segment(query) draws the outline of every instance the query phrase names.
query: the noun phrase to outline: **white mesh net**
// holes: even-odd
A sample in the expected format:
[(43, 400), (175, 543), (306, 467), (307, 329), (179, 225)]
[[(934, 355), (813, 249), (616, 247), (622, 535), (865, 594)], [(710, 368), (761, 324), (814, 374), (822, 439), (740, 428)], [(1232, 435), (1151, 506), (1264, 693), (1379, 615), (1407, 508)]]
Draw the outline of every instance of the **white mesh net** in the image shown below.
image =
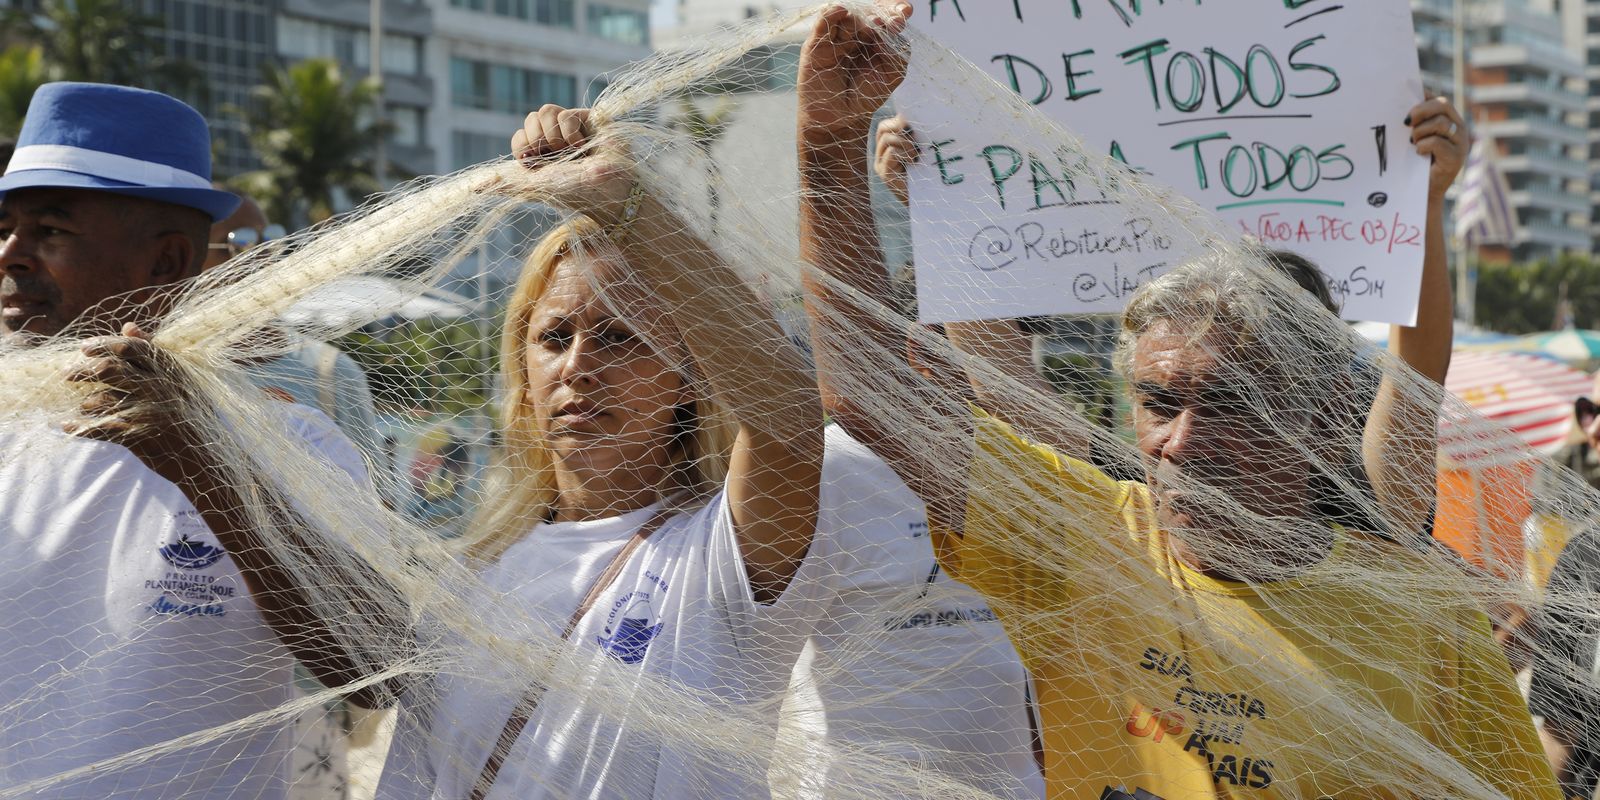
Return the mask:
[[(612, 82), (588, 122), (595, 138), (526, 165), (505, 159), (408, 187), (330, 225), (251, 252), (194, 282), (159, 320), (143, 320), (159, 356), (135, 348), (130, 363), (177, 383), (83, 373), (82, 342), (70, 336), (0, 348), (0, 532), (6, 539), (0, 630), (0, 797), (278, 797), (322, 779), (342, 752), (383, 763), (377, 797), (641, 797), (1476, 798), (1557, 796), (1551, 774), (1486, 614), (1544, 607), (1561, 611), (1533, 647), (1576, 704), (1596, 686), (1552, 638), (1593, 628), (1595, 595), (1579, 581), (1543, 592), (1523, 574), (1521, 553), (1482, 547), (1473, 565), (1429, 537), (1439, 515), (1473, 509), (1475, 530), (1527, 514), (1527, 480), (1538, 459), (1395, 355), (1377, 350), (1214, 218), (1097, 154), (961, 60), (913, 32), (881, 34), (985, 128), (1079, 165), (1075, 179), (1199, 257), (1144, 287), (1123, 319), (1067, 320), (1087, 347), (1079, 369), (1054, 369), (1059, 394), (1032, 372), (1032, 336), (1012, 321), (919, 326), (904, 301), (898, 205), (872, 184), (868, 128), (839, 142), (795, 141), (796, 94), (770, 85), (767, 64), (810, 32), (816, 9), (748, 25), (638, 65)], [(1540, 512), (1583, 528), (1597, 499), (1577, 475), (1549, 467), (1536, 488)], [(336, 341), (366, 368), (378, 409), (377, 429), (342, 439), (329, 421), (357, 417), (343, 361), (313, 341)], [(166, 454), (184, 489), (149, 472), (125, 448), (60, 432), (62, 426), (156, 452), (156, 425), (190, 444)], [(425, 315), (461, 295), (506, 308), (497, 328)], [(387, 300), (308, 307), (366, 281), (394, 291)], [(1435, 506), (1438, 427), (1459, 454)], [(345, 732), (295, 726), (324, 706), (340, 706)], [(1122, 417), (1124, 387), (1137, 441), (1097, 422)], [(840, 89), (842, 109), (881, 87), (870, 81)], [(600, 220), (561, 219), (539, 202)]]

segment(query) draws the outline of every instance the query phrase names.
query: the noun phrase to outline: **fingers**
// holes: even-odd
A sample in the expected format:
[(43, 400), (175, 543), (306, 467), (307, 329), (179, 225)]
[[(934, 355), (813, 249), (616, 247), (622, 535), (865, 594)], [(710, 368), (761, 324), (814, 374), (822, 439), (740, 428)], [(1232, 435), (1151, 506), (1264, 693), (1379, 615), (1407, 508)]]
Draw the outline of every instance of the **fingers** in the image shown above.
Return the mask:
[(910, 132), (910, 124), (903, 114), (896, 114), (882, 120), (879, 124), (880, 135), (887, 132), (909, 136)]
[(1432, 97), (1412, 107), (1405, 118), (1404, 123), (1409, 126), (1415, 126), (1437, 116), (1446, 116), (1460, 125), (1461, 120), (1459, 113), (1446, 97)]
[(590, 134), (588, 123), (590, 113), (589, 109), (568, 109), (552, 104), (547, 104), (526, 116), (522, 129), (514, 133), (511, 141), (513, 153), (518, 160), (524, 161), (543, 158), (577, 149), (588, 141)]
[[(1423, 152), (1422, 147), (1431, 136), (1446, 140), (1464, 149), (1469, 139), (1465, 123), (1457, 110), (1445, 97), (1433, 97), (1413, 107), (1404, 120), (1411, 129), (1410, 140), (1419, 147), (1419, 152), (1428, 155), (1438, 155), (1433, 152)], [(1440, 144), (1436, 143), (1430, 147), (1430, 151), (1437, 150)]]
[(560, 112), (564, 109), (553, 104), (545, 104), (535, 112), (539, 135), (536, 139), (530, 136), (536, 147), (544, 146), (540, 155), (547, 155), (565, 141), (560, 138)]
[(163, 403), (177, 398), (180, 394), (172, 372), (160, 351), (136, 328), (130, 326), (123, 329), (138, 336), (104, 337), (88, 341), (81, 347), (86, 360), (66, 377), (71, 382), (100, 384), (103, 388), (96, 389), (84, 403), (84, 412), (97, 416), (118, 413), (137, 401)]
[(875, 15), (891, 23), (896, 21), (903, 23), (910, 18), (913, 12), (911, 4), (902, 0), (876, 0), (873, 11)]
[(1404, 122), (1411, 127), (1410, 138), (1418, 154), (1430, 159), (1430, 207), (1443, 202), (1443, 194), (1454, 180), (1464, 163), (1470, 144), (1470, 135), (1461, 116), (1447, 98), (1433, 97), (1413, 107)]
[(839, 56), (838, 50), (842, 44), (854, 38), (847, 34), (847, 26), (854, 19), (849, 10), (843, 6), (833, 5), (825, 9), (819, 17), (811, 35), (808, 39), (805, 46), (813, 58), (821, 61), (823, 66), (831, 65)]
[(148, 376), (156, 372), (156, 349), (146, 338), (123, 337), (102, 337), (90, 340), (82, 346), (81, 351), (95, 369), (87, 371), (92, 375), (89, 380), (105, 383), (99, 376), (103, 373), (110, 376), (138, 374)]
[(918, 149), (910, 126), (903, 116), (897, 115), (880, 122), (877, 131), (877, 139), (875, 145), (875, 151), (879, 158), (891, 155), (914, 162), (918, 154)]
[(1432, 136), (1449, 138), (1461, 127), (1447, 115), (1437, 115), (1413, 124), (1410, 137), (1413, 143), (1419, 143), (1425, 138)]
[(590, 111), (587, 109), (562, 110), (558, 115), (558, 122), (561, 140), (569, 147), (581, 146), (588, 138), (587, 122)]

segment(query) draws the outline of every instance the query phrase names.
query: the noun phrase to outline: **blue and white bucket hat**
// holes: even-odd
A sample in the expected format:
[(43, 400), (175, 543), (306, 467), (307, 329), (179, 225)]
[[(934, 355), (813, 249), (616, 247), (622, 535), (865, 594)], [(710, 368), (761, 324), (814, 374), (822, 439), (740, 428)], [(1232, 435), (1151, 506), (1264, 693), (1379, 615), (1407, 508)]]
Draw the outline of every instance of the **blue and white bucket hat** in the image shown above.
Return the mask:
[(214, 222), (228, 217), (241, 203), (236, 195), (211, 188), (210, 132), (204, 118), (191, 107), (162, 93), (121, 86), (88, 83), (56, 82), (40, 86), (32, 97), (14, 154), (0, 182), (0, 193), (27, 188), (64, 188), (93, 190), (157, 200), (205, 211)]

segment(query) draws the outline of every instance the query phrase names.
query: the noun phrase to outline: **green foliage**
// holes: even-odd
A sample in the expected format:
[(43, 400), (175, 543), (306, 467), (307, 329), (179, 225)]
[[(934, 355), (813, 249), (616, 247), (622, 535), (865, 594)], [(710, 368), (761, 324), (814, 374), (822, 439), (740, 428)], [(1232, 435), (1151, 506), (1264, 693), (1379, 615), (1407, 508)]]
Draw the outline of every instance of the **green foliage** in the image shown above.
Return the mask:
[(1563, 255), (1552, 261), (1480, 267), (1475, 298), (1476, 323), (1491, 330), (1513, 334), (1523, 334), (1551, 330), (1555, 325), (1562, 284), (1566, 285), (1567, 299), (1571, 303), (1576, 328), (1600, 327), (1600, 260), (1582, 255)]
[(49, 80), (44, 64), (42, 47), (35, 45), (30, 47), (12, 46), (0, 51), (0, 138), (14, 138), (18, 133), (29, 102), (36, 88)]
[(378, 85), (369, 81), (347, 81), (337, 62), (330, 59), (311, 59), (285, 68), (269, 64), (265, 69), (262, 84), (252, 91), (254, 102), (249, 109), (232, 109), (246, 122), (249, 137), (264, 169), (239, 176), (231, 182), (258, 199), (266, 208), (270, 218), (299, 224), (320, 222), (335, 214), (334, 192), (341, 189), (357, 200), (376, 191), (372, 158), (378, 137), (387, 134), (387, 127), (370, 122), (378, 96)]
[(88, 81), (132, 86), (166, 92), (203, 105), (210, 89), (203, 72), (191, 63), (167, 58), (159, 40), (150, 34), (165, 27), (162, 18), (144, 15), (122, 0), (42, 0), (35, 14), (12, 10), (3, 16), (8, 40), (29, 43), (38, 49), (44, 76), (49, 80)]
[[(393, 414), (419, 409), (453, 416), (483, 409), (491, 399), (492, 377), (498, 373), (497, 341), (492, 337), (485, 341), (475, 320), (418, 320), (377, 336), (359, 330), (336, 343), (364, 367), (378, 408)], [(461, 376), (479, 376), (465, 382)]]

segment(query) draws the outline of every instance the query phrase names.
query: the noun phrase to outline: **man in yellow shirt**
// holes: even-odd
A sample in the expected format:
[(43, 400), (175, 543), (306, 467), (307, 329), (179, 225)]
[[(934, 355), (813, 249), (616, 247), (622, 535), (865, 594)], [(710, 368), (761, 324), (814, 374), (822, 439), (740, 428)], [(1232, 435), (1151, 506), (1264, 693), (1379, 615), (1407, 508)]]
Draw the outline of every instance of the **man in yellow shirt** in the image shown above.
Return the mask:
[[(1124, 318), (1124, 372), (1134, 385), (1138, 447), (1146, 457), (1146, 481), (1119, 482), (1063, 452), (1088, 453), (1088, 436), (1028, 427), (1058, 448), (1038, 444), (980, 412), (973, 426), (976, 446), (964, 470), (940, 436), (963, 429), (942, 404), (850, 395), (905, 378), (870, 372), (898, 332), (830, 282), (807, 276), (821, 386), (831, 414), (900, 471), (947, 529), (939, 548), (946, 567), (988, 596), (1034, 674), (1051, 798), (1186, 800), (1193, 798), (1556, 798), (1554, 783), (1484, 616), (1451, 563), (1420, 548), (1344, 528), (1349, 503), (1382, 503), (1391, 520), (1421, 519), (1429, 502), (1408, 479), (1380, 486), (1374, 502), (1338, 490), (1340, 454), (1356, 438), (1330, 401), (1354, 355), (1332, 323), (1306, 314), (1307, 303), (1242, 265), (1215, 263), (1184, 267), (1140, 290)], [(799, 84), (802, 252), (820, 272), (871, 298), (888, 297), (872, 227), (864, 164), (870, 120), (904, 70), (888, 37), (910, 11), (897, 6), (872, 23), (838, 9), (827, 11), (802, 50)], [(1457, 114), (1445, 105), (1412, 127), (1419, 151), (1445, 162), (1460, 146)], [(1427, 445), (1426, 437), (1406, 437), (1399, 445)]]
[[(1175, 494), (1169, 507), (1144, 482), (1115, 482), (1096, 468), (1022, 439), (1003, 423), (984, 417), (979, 420), (964, 534), (946, 539), (946, 567), (989, 598), (1033, 674), (1041, 720), (1047, 780), (1051, 798), (1331, 798), (1500, 796), (1546, 799), (1557, 796), (1527, 716), (1484, 617), (1465, 593), (1447, 585), (1448, 565), (1388, 541), (1307, 519), (1235, 527), (1246, 536), (1272, 531), (1292, 548), (1261, 541), (1191, 547), (1166, 530), (1186, 523)], [(1261, 572), (1245, 581), (1226, 576), (1241, 566)], [(1232, 563), (1249, 552), (1263, 557), (1246, 565)]]

